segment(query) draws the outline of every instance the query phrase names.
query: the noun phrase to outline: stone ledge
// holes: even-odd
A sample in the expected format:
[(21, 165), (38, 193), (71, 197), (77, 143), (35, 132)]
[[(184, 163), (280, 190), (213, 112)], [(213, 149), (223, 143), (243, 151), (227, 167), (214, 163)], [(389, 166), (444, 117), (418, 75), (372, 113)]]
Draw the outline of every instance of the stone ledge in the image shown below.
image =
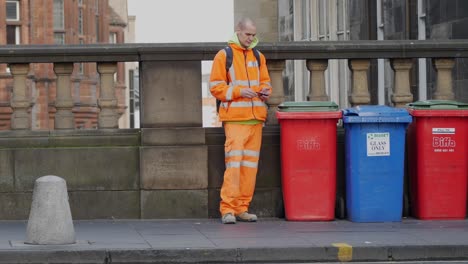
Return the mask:
[(140, 129), (100, 129), (98, 130), (63, 130), (41, 131), (14, 130), (6, 131), (0, 131), (0, 145), (3, 148), (23, 148), (46, 147), (79, 147), (102, 146), (138, 146), (140, 143)]

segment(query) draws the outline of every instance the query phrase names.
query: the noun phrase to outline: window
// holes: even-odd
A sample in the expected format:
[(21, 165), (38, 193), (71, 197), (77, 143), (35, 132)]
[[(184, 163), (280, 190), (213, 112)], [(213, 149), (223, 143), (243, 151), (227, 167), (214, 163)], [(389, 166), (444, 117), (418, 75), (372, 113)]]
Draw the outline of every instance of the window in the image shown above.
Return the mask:
[(78, 33), (79, 35), (83, 35), (83, 8), (80, 6), (78, 10)]
[(301, 4), (302, 8), (302, 21), (302, 40), (311, 40), (311, 31), (310, 27), (311, 23), (310, 18), (310, 1), (308, 0), (303, 0)]
[(101, 38), (100, 37), (100, 24), (99, 7), (99, 0), (96, 0), (95, 3), (95, 26), (96, 42), (100, 42)]
[(20, 44), (20, 37), (19, 39), (20, 33), (20, 27), (15, 25), (8, 25), (6, 26), (7, 38), (7, 43), (5, 44), (12, 44), (12, 45), (16, 44)]
[(53, 5), (53, 16), (54, 26), (54, 30), (63, 30), (64, 28), (64, 4), (63, 0), (54, 0)]
[(15, 44), (20, 44), (20, 8), (19, 1), (6, 1), (6, 44), (14, 45)]
[(54, 43), (57, 44), (65, 44), (64, 15), (64, 1), (62, 0), (54, 0), (53, 5), (53, 12), (54, 32)]
[(57, 44), (65, 44), (65, 33), (54, 33), (54, 43)]
[(99, 17), (100, 16), (96, 15), (95, 22), (95, 30), (96, 38), (96, 42), (99, 42), (100, 41), (100, 37), (99, 22)]
[(115, 32), (110, 32), (109, 35), (109, 43), (113, 44), (117, 43), (117, 33)]
[[(83, 75), (84, 73), (84, 63), (79, 63), (79, 74)], [(79, 40), (79, 44), (82, 45), (84, 44), (84, 41), (81, 37)]]
[(348, 22), (347, 21), (348, 16), (346, 12), (347, 9), (345, 0), (337, 0), (337, 39), (340, 40), (348, 40), (349, 36)]
[(19, 1), (6, 1), (6, 20), (9, 21), (18, 21), (20, 20), (19, 5)]
[(329, 29), (328, 16), (329, 18), (328, 0), (325, 1), (321, 0), (318, 2), (319, 26), (319, 40), (328, 40), (329, 38)]

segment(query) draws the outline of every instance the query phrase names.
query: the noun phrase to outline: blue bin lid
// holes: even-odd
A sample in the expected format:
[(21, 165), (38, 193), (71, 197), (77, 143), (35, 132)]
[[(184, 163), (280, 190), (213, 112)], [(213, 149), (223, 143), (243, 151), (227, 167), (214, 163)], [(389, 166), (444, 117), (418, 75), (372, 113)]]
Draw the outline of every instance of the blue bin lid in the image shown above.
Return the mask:
[(412, 123), (412, 117), (406, 109), (402, 108), (396, 108), (388, 106), (380, 105), (363, 105), (341, 110), (343, 113), (343, 122), (346, 123)]

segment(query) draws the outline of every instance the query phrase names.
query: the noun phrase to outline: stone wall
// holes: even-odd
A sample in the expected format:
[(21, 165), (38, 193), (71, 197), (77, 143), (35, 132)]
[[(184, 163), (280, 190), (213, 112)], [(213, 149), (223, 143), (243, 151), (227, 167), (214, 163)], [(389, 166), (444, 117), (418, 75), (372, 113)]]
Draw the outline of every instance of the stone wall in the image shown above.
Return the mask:
[[(219, 192), (224, 171), (224, 131), (220, 128), (182, 130), (177, 128), (138, 130), (79, 131), (4, 133), (0, 134), (0, 143), (3, 147), (0, 151), (0, 220), (24, 220), (28, 218), (35, 179), (47, 175), (57, 175), (66, 180), (69, 193), (70, 203), (73, 219), (140, 219), (199, 218), (219, 217)], [(279, 127), (265, 128), (256, 192), (252, 204), (252, 210), (262, 217), (284, 217), (281, 191), (281, 170), (279, 156)], [(198, 140), (206, 141), (206, 144), (194, 144)]]
[(257, 34), (261, 42), (274, 42), (278, 41), (278, 0), (258, 0), (254, 1), (248, 0), (234, 0), (234, 23), (236, 23), (240, 18), (244, 17), (248, 17), (252, 18), (255, 22), (257, 27)]
[(0, 152), (0, 219), (28, 219), (34, 183), (37, 178), (47, 175), (57, 175), (66, 180), (70, 199), (70, 205), (74, 219), (119, 218), (139, 218), (140, 214), (139, 167), (139, 132), (131, 130), (117, 130), (110, 132), (97, 131), (55, 132), (45, 132), (1, 133), (0, 138), (2, 148)]

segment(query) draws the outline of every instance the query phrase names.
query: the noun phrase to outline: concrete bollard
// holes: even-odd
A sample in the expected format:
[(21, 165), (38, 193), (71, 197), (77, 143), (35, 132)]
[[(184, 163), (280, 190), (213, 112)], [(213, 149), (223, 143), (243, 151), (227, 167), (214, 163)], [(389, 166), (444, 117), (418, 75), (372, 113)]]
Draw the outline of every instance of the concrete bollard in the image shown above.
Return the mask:
[(59, 245), (72, 244), (76, 243), (75, 234), (67, 193), (66, 181), (58, 176), (49, 175), (38, 178), (35, 182), (33, 194), (33, 198), (29, 218), (27, 225), (26, 244), (41, 245)]

